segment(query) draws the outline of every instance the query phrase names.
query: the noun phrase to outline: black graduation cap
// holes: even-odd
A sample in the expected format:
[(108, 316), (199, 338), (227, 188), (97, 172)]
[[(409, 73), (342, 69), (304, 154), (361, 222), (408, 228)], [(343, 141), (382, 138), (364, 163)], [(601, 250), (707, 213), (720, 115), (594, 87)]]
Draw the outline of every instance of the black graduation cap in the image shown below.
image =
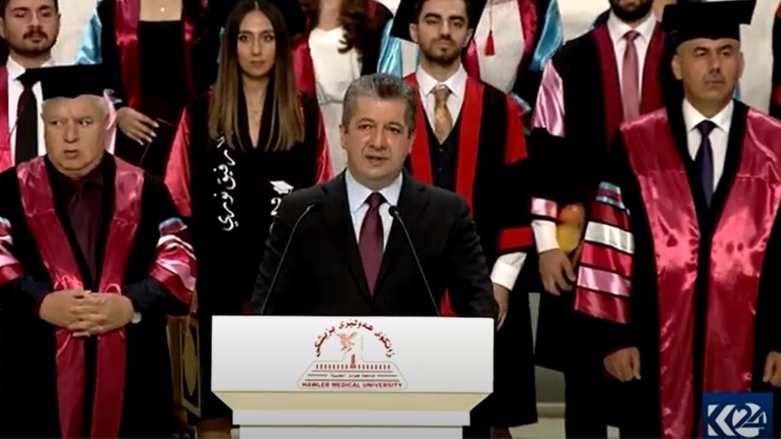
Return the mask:
[[(401, 0), (394, 16), (394, 21), (390, 32), (391, 36), (409, 41), (413, 41), (409, 32), (409, 26), (415, 19), (415, 9), (419, 0)], [(477, 25), (487, 4), (487, 0), (464, 0), (471, 10), (471, 23), (469, 23), (469, 28), (474, 29)]]
[(730, 1), (681, 2), (666, 6), (663, 15), (662, 26), (671, 36), (676, 46), (686, 41), (697, 38), (716, 39), (728, 38), (740, 40), (740, 25), (750, 25), (756, 4), (756, 0), (732, 0)]
[(103, 96), (106, 89), (107, 76), (103, 64), (91, 64), (89, 65), (76, 65), (45, 67), (27, 70), (19, 79), (24, 84), (32, 86), (40, 81), (43, 100), (58, 98), (75, 98), (82, 95), (88, 95)]

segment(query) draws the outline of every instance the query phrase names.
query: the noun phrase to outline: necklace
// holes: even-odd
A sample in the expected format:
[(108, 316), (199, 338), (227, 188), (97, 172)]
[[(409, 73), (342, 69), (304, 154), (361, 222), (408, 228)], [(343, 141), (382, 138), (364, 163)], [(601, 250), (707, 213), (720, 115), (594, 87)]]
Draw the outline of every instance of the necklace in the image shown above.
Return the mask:
[(166, 10), (165, 6), (160, 6), (160, 12), (164, 13)]

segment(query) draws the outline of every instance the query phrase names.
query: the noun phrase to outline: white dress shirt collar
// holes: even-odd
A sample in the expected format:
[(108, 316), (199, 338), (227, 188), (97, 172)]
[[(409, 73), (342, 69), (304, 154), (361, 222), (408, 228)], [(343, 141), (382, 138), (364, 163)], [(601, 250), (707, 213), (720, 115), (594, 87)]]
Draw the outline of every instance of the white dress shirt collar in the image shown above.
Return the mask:
[(729, 133), (732, 117), (734, 110), (734, 101), (731, 100), (718, 114), (711, 118), (707, 118), (703, 115), (690, 104), (685, 98), (683, 104), (683, 116), (685, 125), (688, 132), (696, 130), (698, 125), (705, 120), (709, 120), (715, 124), (722, 132)]
[[(13, 80), (18, 80), (20, 76), (26, 72), (26, 69), (20, 64), (14, 60), (12, 56), (8, 56), (6, 63), (6, 68), (8, 73), (8, 77)], [(54, 62), (50, 59), (40, 66), (43, 67), (50, 67), (54, 65)]]
[[(345, 170), (345, 180), (350, 211), (354, 214), (365, 205), (368, 198), (374, 191), (359, 183), (351, 174), (349, 170)], [(397, 206), (403, 180), (403, 175), (401, 172), (398, 177), (389, 185), (378, 191), (385, 199), (389, 206)]]
[(654, 14), (649, 14), (647, 18), (640, 24), (637, 27), (633, 28), (621, 20), (611, 11), (608, 18), (607, 23), (608, 31), (614, 44), (617, 44), (629, 31), (634, 30), (638, 32), (640, 37), (646, 44), (650, 41), (658, 21)]
[(431, 94), (438, 85), (443, 84), (447, 86), (453, 96), (459, 100), (463, 100), (466, 87), (467, 73), (462, 64), (458, 69), (450, 78), (442, 82), (436, 80), (421, 67), (418, 68), (416, 72), (416, 76), (420, 90), (424, 97)]

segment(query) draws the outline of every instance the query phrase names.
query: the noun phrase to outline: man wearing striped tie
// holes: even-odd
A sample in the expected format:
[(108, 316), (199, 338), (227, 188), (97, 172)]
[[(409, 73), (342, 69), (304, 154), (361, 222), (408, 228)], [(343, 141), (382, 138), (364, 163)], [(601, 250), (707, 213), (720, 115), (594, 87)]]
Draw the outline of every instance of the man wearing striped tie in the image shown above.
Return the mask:
[[(776, 402), (781, 394), (781, 294), (781, 271), (775, 267), (781, 251), (781, 222), (778, 215), (781, 198), (781, 123), (731, 98), (744, 66), (740, 40), (740, 24), (750, 24), (756, 0), (671, 5), (664, 12), (663, 24), (676, 49), (672, 64), (674, 76), (683, 82), (684, 97), (681, 103), (649, 114), (622, 126), (615, 139), (586, 229), (575, 294), (578, 333), (603, 360), (607, 372), (621, 383), (618, 401), (622, 437), (701, 437), (702, 394), (710, 392), (775, 392)], [(773, 437), (779, 437), (777, 403)]]

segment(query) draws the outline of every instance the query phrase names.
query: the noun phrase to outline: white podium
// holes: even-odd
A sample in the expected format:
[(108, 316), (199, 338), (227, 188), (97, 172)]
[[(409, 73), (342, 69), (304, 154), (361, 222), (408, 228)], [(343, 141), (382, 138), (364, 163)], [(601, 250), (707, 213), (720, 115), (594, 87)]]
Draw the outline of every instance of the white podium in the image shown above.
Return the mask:
[(492, 320), (475, 318), (341, 317), (222, 316), (213, 318), (213, 366), (212, 389), (234, 412), (234, 423), (239, 425), (241, 438), (358, 438), (362, 439), (393, 438), (462, 438), (462, 426), (469, 424), (469, 411), (493, 391), (493, 354), (494, 324)]

